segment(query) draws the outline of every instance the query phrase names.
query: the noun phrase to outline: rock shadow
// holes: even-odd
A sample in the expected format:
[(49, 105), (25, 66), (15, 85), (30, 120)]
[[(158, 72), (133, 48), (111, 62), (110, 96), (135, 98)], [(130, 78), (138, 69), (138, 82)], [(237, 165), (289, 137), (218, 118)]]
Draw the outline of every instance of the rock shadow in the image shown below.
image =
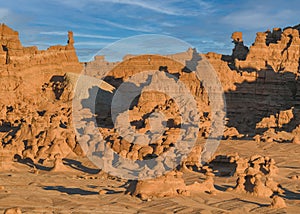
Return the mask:
[(98, 195), (99, 193), (94, 191), (84, 190), (80, 188), (70, 188), (62, 186), (46, 186), (42, 188), (45, 190), (53, 190), (58, 191), (62, 193), (65, 193), (69, 195)]
[(267, 129), (260, 129), (256, 128), (257, 123), (263, 120), (263, 118), (278, 114), (281, 111), (288, 110), (293, 107), (294, 118), (287, 124), (284, 124), (281, 128), (277, 125), (275, 128), (276, 131), (292, 131), (299, 123), (300, 99), (300, 95), (299, 91), (300, 87), (300, 82), (294, 73), (288, 72), (281, 73), (275, 72), (270, 69), (265, 70), (256, 71), (256, 80), (252, 82), (245, 81), (241, 83), (236, 83), (236, 90), (227, 92), (225, 93), (227, 108), (227, 116), (228, 120), (227, 125), (229, 127), (235, 127), (239, 132), (239, 133), (251, 138), (257, 134), (262, 134)]

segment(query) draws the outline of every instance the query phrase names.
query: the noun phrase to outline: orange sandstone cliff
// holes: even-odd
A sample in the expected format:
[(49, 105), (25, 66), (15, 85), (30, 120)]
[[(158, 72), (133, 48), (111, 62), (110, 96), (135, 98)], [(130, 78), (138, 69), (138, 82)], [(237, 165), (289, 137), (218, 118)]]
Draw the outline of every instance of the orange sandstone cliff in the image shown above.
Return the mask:
[[(73, 45), (74, 41), (72, 31), (68, 35), (68, 44), (64, 46), (53, 46), (45, 50), (39, 50), (35, 47), (23, 47), (16, 32), (2, 23), (1, 27), (0, 70), (0, 112), (1, 130), (0, 135), (2, 142), (0, 149), (2, 159), (8, 163), (14, 158), (47, 164), (48, 160), (54, 162), (58, 158), (63, 158), (69, 155), (83, 155), (75, 136), (72, 124), (72, 92), (74, 84), (71, 73), (80, 73), (84, 67), (79, 62)], [(261, 142), (287, 142), (300, 143), (300, 95), (298, 91), (300, 87), (298, 76), (300, 51), (299, 26), (294, 26), (283, 30), (276, 28), (272, 31), (257, 33), (257, 37), (253, 45), (249, 48), (244, 45), (241, 32), (235, 32), (232, 36), (234, 47), (232, 55), (223, 55), (215, 53), (208, 53), (200, 56), (206, 57), (215, 69), (222, 84), (227, 104), (226, 127), (224, 131), (224, 138), (245, 139)], [(191, 92), (195, 96), (200, 114), (200, 131), (199, 138), (207, 138), (210, 128), (209, 99), (203, 87), (196, 78), (194, 73), (186, 71), (183, 64), (177, 63), (169, 59), (180, 59), (193, 54), (193, 49), (186, 52), (171, 55), (167, 58), (158, 56), (149, 65), (148, 56), (129, 57), (122, 63), (105, 61), (104, 57), (98, 55), (94, 61), (85, 63), (84, 74), (102, 78), (105, 73), (110, 71), (105, 81), (116, 87), (130, 76), (138, 72), (136, 65), (141, 69), (157, 69), (161, 66), (167, 66), (169, 73), (177, 76), (181, 81), (185, 83)], [(109, 141), (112, 148), (125, 157), (133, 159), (140, 159), (154, 155), (159, 155), (172, 145), (172, 136), (178, 132), (178, 111), (166, 95), (146, 93), (141, 95), (139, 100), (131, 111), (137, 130), (144, 133), (149, 129), (146, 116), (151, 111), (171, 109), (169, 130), (165, 133), (171, 135), (160, 140), (155, 147), (149, 145), (145, 147), (133, 147), (119, 137), (112, 129), (105, 127), (99, 129)]]
[(51, 153), (60, 153), (67, 154), (73, 151), (76, 146), (75, 137), (70, 126), (70, 115), (71, 113), (70, 104), (59, 100), (59, 98), (63, 90), (64, 75), (68, 72), (73, 73), (80, 73), (82, 70), (82, 66), (78, 59), (74, 46), (73, 33), (68, 32), (68, 42), (66, 46), (59, 45), (50, 47), (46, 50), (40, 50), (36, 47), (23, 47), (20, 41), (18, 33), (2, 23), (0, 29), (0, 93), (1, 135), (2, 142), (0, 151), (2, 160), (0, 167), (8, 168), (6, 162), (9, 163), (14, 156), (18, 158), (29, 158), (33, 160), (45, 157), (51, 157)]

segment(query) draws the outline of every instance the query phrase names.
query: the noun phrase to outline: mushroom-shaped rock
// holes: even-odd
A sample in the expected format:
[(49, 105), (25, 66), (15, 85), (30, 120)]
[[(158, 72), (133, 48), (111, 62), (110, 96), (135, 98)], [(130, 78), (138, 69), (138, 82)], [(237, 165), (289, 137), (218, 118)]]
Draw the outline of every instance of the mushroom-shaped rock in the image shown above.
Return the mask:
[(4, 214), (22, 214), (22, 212), (20, 208), (16, 207), (17, 208), (9, 208), (4, 211)]
[(255, 179), (253, 191), (254, 195), (261, 197), (271, 197), (273, 195), (273, 191), (269, 188), (265, 186), (261, 180), (261, 175), (259, 174), (258, 173), (255, 177)]
[(239, 176), (236, 183), (236, 188), (235, 186), (234, 191), (239, 192), (245, 192), (245, 184), (246, 180), (245, 178), (246, 174), (239, 174)]
[(293, 144), (297, 144), (300, 145), (300, 136), (294, 136), (293, 140), (292, 141)]
[(284, 193), (284, 190), (280, 188), (281, 185), (274, 181), (273, 178), (272, 178), (268, 176), (266, 179), (265, 185), (269, 188), (274, 192), (276, 192), (280, 194)]
[(59, 153), (55, 155), (54, 158), (55, 158), (54, 163), (54, 167), (50, 170), (53, 172), (58, 172), (67, 171), (68, 169), (63, 163), (62, 159), (60, 154)]
[(243, 36), (242, 32), (233, 32), (231, 37), (234, 43), (235, 42), (242, 42), (243, 40)]
[(248, 160), (243, 158), (239, 158), (236, 162), (237, 166), (236, 165), (236, 170), (235, 174), (238, 175), (244, 173), (247, 168), (249, 167)]
[(287, 206), (284, 199), (278, 196), (274, 196), (272, 201), (270, 207), (276, 209), (286, 208)]
[(143, 200), (151, 199), (153, 197), (160, 197), (175, 196), (179, 194), (181, 192), (185, 192), (186, 188), (186, 186), (182, 177), (181, 173), (174, 172), (170, 172), (165, 175), (154, 179), (144, 180), (139, 181), (136, 185), (135, 190), (132, 195), (139, 196)]
[(153, 148), (150, 146), (143, 146), (139, 151), (139, 159), (141, 160), (146, 156), (153, 153)]

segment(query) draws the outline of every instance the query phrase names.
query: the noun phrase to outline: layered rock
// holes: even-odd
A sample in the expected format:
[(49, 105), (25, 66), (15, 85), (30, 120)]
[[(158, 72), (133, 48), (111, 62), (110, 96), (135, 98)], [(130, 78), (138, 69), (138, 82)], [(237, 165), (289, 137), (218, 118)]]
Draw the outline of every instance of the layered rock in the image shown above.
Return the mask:
[(235, 173), (238, 177), (236, 182), (236, 186), (233, 189), (229, 187), (228, 191), (232, 191), (240, 193), (249, 193), (259, 197), (270, 197), (274, 194), (283, 194), (284, 190), (282, 189), (280, 184), (273, 180), (273, 177), (278, 173), (278, 169), (275, 163), (274, 159), (270, 159), (269, 157), (263, 157), (259, 155), (254, 155), (248, 159), (243, 159), (236, 156), (231, 156), (230, 160), (234, 160), (236, 164), (236, 171)]
[[(270, 31), (258, 33), (255, 43), (250, 47), (250, 52), (243, 42), (242, 32), (236, 32), (232, 34), (232, 37), (235, 47), (231, 56), (226, 56), (210, 52), (200, 56), (207, 58), (217, 73), (224, 90), (227, 104), (227, 119), (228, 121), (225, 135), (229, 137), (243, 136), (252, 138), (257, 135), (262, 135), (265, 131), (262, 124), (268, 122), (270, 127), (271, 121), (267, 122), (265, 118), (269, 118), (294, 107), (293, 111), (294, 117), (289, 122), (285, 123), (279, 119), (275, 119), (276, 125), (271, 125), (277, 132), (288, 131), (295, 129), (299, 115), (298, 107), (300, 104), (297, 90), (300, 86), (297, 79), (299, 62), (299, 50), (297, 27), (282, 30), (278, 28), (274, 28), (272, 32)], [(132, 56), (125, 57), (126, 64), (122, 63), (114, 63), (106, 62), (103, 56), (97, 56), (93, 62), (87, 63), (86, 68), (86, 73), (89, 74), (99, 66), (97, 77), (102, 77), (105, 73), (107, 76), (106, 81), (116, 86), (120, 85), (128, 77), (145, 70), (150, 69), (156, 69), (162, 65), (167, 65), (169, 73), (176, 75), (186, 84), (196, 98), (200, 107), (201, 111), (208, 112), (210, 108), (208, 105), (209, 99), (206, 93), (192, 73), (186, 72), (182, 72), (182, 64), (186, 63), (183, 59), (194, 54), (192, 49), (186, 52), (167, 56), (169, 58), (181, 63), (169, 63), (172, 61), (158, 59), (157, 57), (152, 59)], [(145, 103), (157, 103), (153, 99), (154, 94), (140, 97), (144, 99)], [(290, 43), (286, 38), (291, 38)], [(202, 121), (203, 125), (207, 122)], [(283, 136), (283, 132), (279, 135)], [(291, 141), (288, 137), (287, 141)], [(161, 97), (162, 100), (166, 98)]]
[[(268, 127), (273, 127), (276, 133), (280, 134), (278, 138), (284, 138), (278, 141), (291, 141), (291, 138), (284, 131), (293, 135), (292, 131), (298, 124), (300, 101), (298, 91), (300, 85), (298, 77), (299, 75), (299, 30), (297, 26), (284, 29), (275, 28), (271, 31), (262, 32), (258, 33), (254, 43), (250, 48), (249, 52), (238, 49), (243, 43), (242, 32), (233, 32), (232, 37), (235, 48), (231, 56), (226, 56), (213, 53), (206, 54), (206, 56), (217, 72), (224, 89), (227, 103), (227, 126), (236, 128), (238, 132), (246, 137), (252, 137), (256, 135), (262, 135)], [(291, 109), (292, 117), (284, 112)], [(246, 53), (245, 60), (239, 57)]]
[(233, 42), (235, 45), (235, 46), (232, 53), (232, 58), (234, 59), (241, 60), (245, 60), (249, 51), (248, 47), (244, 45), (242, 36), (242, 32), (234, 32), (232, 35)]
[[(64, 75), (67, 72), (78, 73), (82, 71), (82, 65), (78, 60), (74, 46), (73, 32), (68, 32), (68, 44), (64, 46), (60, 45), (50, 47), (46, 50), (38, 50), (37, 47), (23, 47), (21, 43), (17, 32), (8, 27), (4, 24), (1, 24), (0, 31), (0, 41), (1, 45), (0, 50), (0, 68), (1, 96), (0, 103), (1, 115), (0, 119), (1, 123), (1, 137), (2, 141), (1, 150), (6, 153), (4, 162), (12, 159), (16, 154), (19, 158), (30, 159), (35, 162), (51, 159), (54, 160), (54, 156), (59, 153), (63, 157), (69, 154), (80, 153), (81, 150), (76, 141), (73, 129), (71, 127), (71, 101), (68, 97), (61, 101), (60, 98), (67, 84)], [(0, 166), (4, 170), (8, 170), (7, 167)]]
[[(96, 56), (94, 61), (82, 65), (78, 61), (74, 47), (74, 41), (72, 31), (68, 35), (68, 44), (64, 46), (53, 46), (44, 51), (40, 51), (35, 47), (23, 47), (16, 32), (2, 23), (1, 28), (0, 69), (1, 73), (0, 84), (0, 109), (2, 128), (1, 136), (4, 148), (11, 150), (22, 158), (26, 158), (36, 161), (49, 159), (60, 164), (59, 160), (70, 154), (83, 154), (75, 138), (71, 116), (71, 102), (73, 98), (75, 84), (77, 77), (71, 73), (79, 73), (84, 68), (83, 73), (98, 78), (105, 77), (110, 93), (106, 96), (96, 100), (97, 113), (98, 123), (105, 121), (100, 130), (115, 151), (122, 156), (134, 160), (140, 160), (153, 156), (158, 156), (170, 148), (176, 142), (175, 138), (180, 130), (180, 117), (177, 108), (171, 98), (162, 93), (154, 92), (142, 92), (129, 111), (131, 124), (135, 127), (135, 131), (142, 134), (150, 131), (150, 121), (149, 114), (163, 112), (169, 125), (163, 136), (154, 143), (141, 137), (134, 140), (146, 144), (134, 146), (122, 139), (107, 125), (111, 125), (110, 114), (110, 102), (113, 95), (112, 91), (132, 76), (146, 70), (160, 70), (173, 75), (176, 80), (183, 82), (195, 99), (200, 116), (199, 125), (200, 130), (197, 138), (205, 138), (209, 137), (211, 122), (210, 101), (206, 91), (202, 83), (187, 65), (193, 63), (192, 57), (200, 58), (205, 57), (215, 69), (225, 93), (227, 104), (227, 125), (223, 137), (232, 139), (246, 137), (255, 137), (257, 142), (281, 142), (285, 141), (299, 143), (299, 112), (300, 101), (297, 89), (300, 88), (298, 79), (299, 55), (299, 31), (297, 27), (284, 29), (276, 29), (258, 34), (254, 44), (248, 49), (243, 43), (242, 32), (234, 32), (232, 36), (235, 47), (231, 56), (226, 56), (214, 53), (200, 54), (191, 49), (185, 52), (167, 56), (146, 55), (138, 56), (125, 56), (123, 62), (107, 62), (103, 56)], [(187, 161), (195, 164), (202, 149), (197, 147)], [(242, 160), (237, 160), (241, 162), (240, 170), (246, 165)], [(82, 136), (89, 138), (88, 133)]]
[(284, 199), (278, 196), (274, 196), (271, 203), (270, 207), (274, 209), (279, 209), (286, 208), (287, 206)]
[(188, 196), (192, 194), (203, 193), (208, 193), (213, 194), (217, 192), (214, 186), (214, 178), (213, 180), (214, 175), (211, 173), (207, 173), (204, 181), (195, 182), (189, 185), (186, 185), (184, 180), (182, 176), (182, 172), (172, 171), (163, 176), (153, 179), (143, 181), (139, 181), (134, 187), (132, 194), (139, 197), (143, 200), (148, 200), (153, 198), (177, 196), (178, 195)]
[(1, 46), (1, 53), (2, 57), (0, 62), (2, 63), (1, 69), (5, 64), (8, 72), (20, 71), (24, 72), (24, 70), (31, 69), (38, 67), (42, 68), (52, 66), (52, 71), (55, 70), (57, 74), (61, 74), (65, 73), (68, 69), (69, 72), (81, 72), (81, 67), (79, 64), (75, 49), (73, 45), (74, 44), (73, 33), (70, 31), (68, 34), (68, 44), (65, 46), (59, 45), (50, 47), (46, 50), (38, 50), (37, 46), (27, 47), (23, 47), (20, 41), (18, 33), (10, 28), (4, 24), (1, 24), (0, 30), (1, 36), (0, 40)]
[(276, 72), (290, 72), (296, 74), (298, 73), (299, 63), (299, 44), (300, 46), (299, 31), (294, 28), (287, 28), (282, 31), (278, 28), (274, 28), (273, 31), (259, 32), (256, 37), (254, 44), (250, 48), (245, 60), (241, 60), (237, 59), (235, 62), (236, 67), (241, 70), (261, 70), (270, 67)]

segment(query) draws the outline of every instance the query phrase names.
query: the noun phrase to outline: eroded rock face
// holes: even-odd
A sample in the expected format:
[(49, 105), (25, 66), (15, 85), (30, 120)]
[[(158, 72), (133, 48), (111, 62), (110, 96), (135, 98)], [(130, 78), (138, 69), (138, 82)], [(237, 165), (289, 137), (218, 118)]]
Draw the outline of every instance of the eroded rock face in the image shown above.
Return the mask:
[(133, 195), (140, 197), (143, 200), (145, 200), (152, 197), (160, 197), (175, 196), (186, 190), (186, 186), (182, 177), (182, 173), (176, 172), (171, 172), (166, 175), (152, 180), (139, 181), (136, 186), (135, 191), (134, 189)]
[(288, 28), (282, 31), (275, 28), (273, 32), (269, 31), (257, 33), (256, 39), (254, 44), (250, 48), (249, 53), (245, 60), (236, 60), (235, 65), (236, 63), (237, 68), (243, 70), (249, 69), (253, 69), (258, 70), (265, 69), (269, 66), (277, 72), (282, 71), (291, 72), (296, 74), (298, 72), (299, 62), (299, 44), (300, 46), (299, 31), (293, 28)]
[(269, 198), (275, 194), (283, 194), (284, 192), (280, 184), (273, 180), (273, 177), (277, 175), (278, 169), (275, 163), (274, 159), (267, 157), (263, 157), (259, 155), (254, 155), (248, 159), (239, 158), (238, 156), (231, 156), (230, 160), (234, 160), (236, 164), (236, 170), (235, 175), (238, 176), (235, 188), (227, 190), (234, 191), (240, 193), (249, 193), (255, 196), (260, 197), (265, 197)]
[[(112, 149), (123, 157), (135, 160), (143, 160), (149, 158), (158, 156), (167, 151), (178, 141), (179, 136), (189, 131), (181, 127), (182, 120), (177, 102), (174, 97), (170, 97), (170, 92), (163, 93), (161, 91), (165, 90), (164, 85), (160, 80), (166, 78), (165, 72), (159, 72), (152, 76), (149, 75), (147, 81), (142, 89), (138, 99), (134, 100), (130, 109), (118, 115), (115, 125), (117, 127), (123, 116), (129, 115), (129, 120), (135, 132), (141, 134), (137, 137), (130, 134), (131, 127), (110, 129), (113, 124), (108, 124), (110, 114), (110, 105), (105, 105), (102, 100), (106, 101), (113, 98), (99, 99), (96, 104), (98, 123), (101, 124), (99, 129), (105, 139), (111, 142)], [(97, 57), (95, 61), (87, 64), (86, 69), (87, 73), (94, 72), (94, 66), (108, 64), (108, 67), (114, 67), (106, 74), (105, 81), (117, 88), (124, 83), (130, 89), (128, 93), (135, 90), (139, 90), (137, 86), (126, 83), (130, 77), (142, 72), (149, 71), (157, 71), (163, 67), (174, 79), (170, 78), (173, 84), (177, 84), (176, 81), (182, 81), (192, 95), (194, 95), (200, 115), (199, 121), (200, 135), (207, 136), (210, 124), (209, 116), (208, 97), (200, 82), (197, 78), (194, 72), (190, 72), (184, 71), (185, 65), (171, 59), (174, 58), (185, 58), (179, 54), (166, 57), (154, 55), (126, 56), (126, 60), (115, 65), (115, 68), (111, 63), (106, 63), (102, 57)], [(161, 118), (161, 122), (156, 124), (152, 124), (157, 118)], [(104, 68), (95, 76), (100, 77), (105, 70)], [(181, 94), (183, 89), (178, 87), (176, 94)], [(152, 87), (156, 87), (157, 91), (148, 91)], [(191, 54), (189, 51), (181, 54)], [(174, 94), (175, 87), (172, 92)]]
[(211, 173), (207, 173), (205, 181), (201, 182), (195, 182), (189, 185), (186, 185), (182, 176), (182, 172), (176, 171), (172, 171), (163, 176), (150, 180), (138, 181), (132, 194), (139, 197), (143, 200), (147, 200), (152, 198), (161, 197), (167, 197), (181, 195), (188, 196), (192, 194), (201, 193), (209, 193), (213, 194), (217, 191), (214, 186), (214, 178), (213, 180), (214, 175)]
[(286, 208), (287, 206), (284, 199), (278, 196), (274, 196), (272, 201), (270, 207), (276, 209)]
[[(227, 126), (236, 128), (238, 132), (246, 137), (263, 136), (266, 129), (273, 128), (278, 136), (273, 139), (270, 138), (266, 141), (287, 142), (291, 142), (293, 137), (292, 130), (295, 129), (299, 122), (299, 94), (297, 89), (300, 87), (299, 80), (299, 29), (295, 27), (282, 30), (274, 27), (273, 31), (259, 32), (254, 43), (246, 54), (245, 59), (238, 59), (239, 50), (234, 49), (231, 56), (227, 56), (213, 53), (206, 54), (206, 56), (217, 72), (224, 89), (227, 105), (227, 111), (228, 121)], [(241, 32), (236, 32), (231, 36), (236, 47), (243, 41)]]
[[(68, 44), (65, 46), (59, 45), (50, 47), (46, 50), (39, 51), (36, 46), (30, 47), (23, 47), (19, 39), (18, 33), (10, 28), (4, 24), (1, 24), (1, 37), (0, 42), (2, 46), (0, 51), (2, 56), (0, 63), (2, 64), (1, 69), (6, 68), (7, 72), (11, 73), (15, 71), (22, 71), (24, 77), (24, 70), (35, 72), (35, 75), (39, 73), (38, 69), (43, 69), (44, 74), (47, 74), (46, 70), (50, 71), (50, 69), (55, 72), (56, 75), (61, 75), (68, 71), (71, 72), (81, 72), (81, 67), (78, 60), (73, 43), (74, 45), (73, 33), (69, 31), (68, 38)], [(47, 75), (46, 78), (50, 78)], [(46, 79), (47, 81), (50, 79)]]
[(232, 57), (235, 61), (235, 59), (240, 60), (245, 60), (249, 51), (248, 47), (244, 45), (243, 41), (242, 32), (234, 32), (232, 35), (233, 42), (235, 45), (235, 46), (232, 53)]
[(22, 212), (20, 208), (9, 208), (5, 210), (4, 213), (5, 214), (22, 214)]
[(65, 94), (67, 93), (68, 85), (66, 72), (81, 73), (82, 67), (78, 60), (74, 46), (73, 32), (69, 32), (68, 37), (68, 44), (65, 46), (60, 45), (51, 47), (46, 50), (38, 50), (37, 47), (23, 47), (19, 39), (18, 33), (5, 25), (1, 23), (0, 32), (1, 35), (0, 40), (1, 45), (0, 50), (0, 66), (1, 96), (0, 103), (1, 115), (0, 120), (2, 129), (7, 131), (1, 132), (2, 143), (1, 150), (10, 156), (4, 155), (5, 161), (12, 160), (16, 154), (19, 158), (30, 159), (36, 161), (50, 159), (54, 160), (55, 154), (60, 154), (62, 158), (69, 154), (74, 153), (80, 154), (81, 150), (76, 142), (73, 128), (71, 128), (71, 97), (61, 96), (66, 88)]
[[(18, 33), (5, 25), (1, 25), (0, 72), (1, 70), (0, 87), (1, 96), (0, 103), (0, 122), (5, 131), (1, 133), (3, 150), (11, 151), (4, 158), (9, 162), (15, 154), (24, 159), (28, 158), (35, 162), (51, 160), (58, 166), (62, 164), (61, 159), (70, 154), (83, 155), (82, 150), (77, 141), (72, 125), (71, 110), (71, 102), (74, 96), (73, 92), (77, 77), (73, 74), (81, 72), (83, 66), (78, 61), (74, 47), (74, 41), (72, 32), (68, 32), (68, 43), (64, 46), (53, 46), (42, 52), (35, 47), (23, 47), (18, 37)], [(299, 34), (297, 29), (289, 28), (284, 30), (278, 29), (257, 34), (255, 42), (249, 51), (244, 45), (241, 32), (235, 32), (232, 36), (235, 47), (231, 56), (226, 56), (216, 53), (198, 54), (197, 57), (206, 57), (214, 68), (219, 78), (226, 96), (227, 106), (227, 126), (224, 133), (225, 138), (255, 138), (256, 142), (292, 142), (299, 145), (300, 132), (299, 126), (299, 95), (297, 90), (300, 86), (298, 81), (299, 51)], [(131, 142), (122, 139), (110, 126), (108, 118), (110, 112), (109, 103), (111, 94), (95, 104), (101, 111), (98, 120), (104, 124), (99, 129), (109, 143), (110, 147), (121, 156), (133, 160), (140, 160), (158, 156), (173, 146), (180, 131), (180, 116), (175, 103), (167, 96), (162, 93), (150, 93), (144, 91), (129, 111), (130, 121), (138, 132), (142, 134), (150, 131), (151, 118), (147, 116), (153, 112), (157, 113), (162, 112), (167, 115), (165, 119), (168, 125), (162, 137), (154, 142), (142, 136), (138, 137)], [(204, 87), (193, 72), (184, 67), (186, 58), (194, 54), (193, 49), (166, 57), (156, 56), (126, 56), (123, 62), (107, 62), (103, 56), (96, 56), (93, 62), (84, 63), (84, 74), (100, 78), (106, 75), (105, 80), (111, 88), (106, 90), (111, 92), (130, 77), (144, 70), (158, 70), (161, 66), (169, 73), (184, 83), (196, 100), (198, 110), (200, 114), (199, 127), (199, 136), (193, 136), (203, 140), (209, 136), (211, 123), (210, 101)], [(254, 177), (257, 171), (257, 165), (241, 158), (237, 158), (233, 161), (237, 164), (237, 174), (245, 173), (246, 168)], [(197, 145), (185, 162), (191, 165), (196, 164), (202, 148)], [(266, 160), (264, 166), (270, 174), (276, 173), (276, 166)], [(81, 138), (89, 138), (88, 132), (89, 126)], [(81, 111), (90, 114), (86, 108)]]

